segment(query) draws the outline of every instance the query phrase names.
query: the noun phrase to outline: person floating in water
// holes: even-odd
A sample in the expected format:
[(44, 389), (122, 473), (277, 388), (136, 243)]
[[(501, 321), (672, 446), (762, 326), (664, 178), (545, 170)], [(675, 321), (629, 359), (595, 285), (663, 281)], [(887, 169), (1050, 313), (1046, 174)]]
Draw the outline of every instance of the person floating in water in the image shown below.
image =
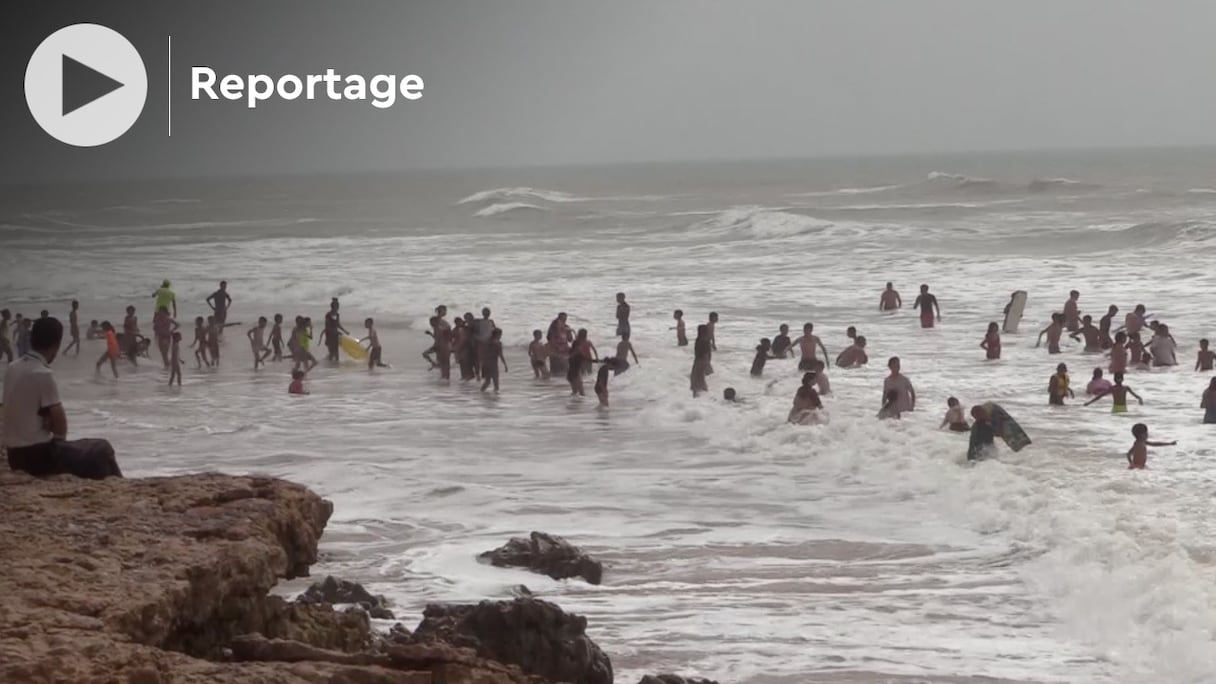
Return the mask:
[(1209, 339), (1201, 339), (1199, 342), (1199, 349), (1196, 362), (1195, 371), (1212, 371), (1214, 360), (1216, 360), (1216, 352), (1209, 349)]
[(1146, 469), (1148, 453), (1147, 447), (1176, 446), (1176, 441), (1165, 442), (1153, 441), (1148, 441), (1148, 427), (1142, 423), (1138, 423), (1133, 426), (1131, 431), (1135, 439), (1133, 444), (1126, 454), (1129, 465), (1127, 469)]
[(985, 336), (979, 346), (986, 351), (986, 360), (999, 360), (1001, 353), (1001, 342), (998, 322), (991, 322), (988, 327)]
[(920, 322), (922, 328), (933, 328), (936, 321), (940, 324), (941, 318), (940, 307), (936, 296), (930, 293), (930, 287), (926, 284), (920, 285), (920, 293), (914, 303), (913, 309), (919, 309), (920, 313)]
[(1127, 394), (1135, 397), (1140, 405), (1143, 405), (1143, 399), (1129, 387), (1123, 385), (1124, 376), (1122, 372), (1114, 374), (1114, 384), (1107, 390), (1098, 394), (1083, 405), (1088, 406), (1108, 395), (1112, 397), (1112, 413), (1119, 414), (1128, 412), (1127, 401)]
[(880, 296), (879, 311), (884, 313), (896, 311), (902, 307), (902, 300), (898, 291), (895, 290), (892, 282), (887, 282), (884, 290)]
[(958, 399), (954, 397), (949, 397), (947, 401), (947, 410), (939, 429), (945, 428), (948, 426), (951, 431), (958, 432), (966, 432), (971, 429), (964, 414), (963, 409)]
[(1070, 382), (1066, 364), (1061, 363), (1057, 365), (1056, 372), (1049, 378), (1048, 394), (1049, 392), (1049, 404), (1063, 406), (1065, 397), (1075, 398), (1075, 395), (1069, 386)]
[(724, 401), (735, 404), (742, 403), (742, 401), (738, 396), (735, 388), (731, 387), (724, 388), (723, 397)]

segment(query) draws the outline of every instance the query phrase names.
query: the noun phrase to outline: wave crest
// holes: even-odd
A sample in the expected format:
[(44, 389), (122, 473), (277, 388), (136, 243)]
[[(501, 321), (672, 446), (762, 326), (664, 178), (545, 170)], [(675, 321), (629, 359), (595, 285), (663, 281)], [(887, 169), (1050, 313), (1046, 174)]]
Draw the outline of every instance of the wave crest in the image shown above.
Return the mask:
[(486, 206), (476, 212), (475, 216), (483, 218), (498, 216), (511, 213), (530, 212), (542, 212), (547, 211), (544, 207), (534, 204), (522, 202), (508, 202), (504, 203), (497, 203)]
[(585, 201), (589, 198), (578, 197), (564, 192), (526, 187), (510, 187), (487, 190), (475, 193), (457, 201), (458, 205), (484, 203), (500, 203), (518, 200), (523, 201), (527, 200), (557, 203), (564, 203)]

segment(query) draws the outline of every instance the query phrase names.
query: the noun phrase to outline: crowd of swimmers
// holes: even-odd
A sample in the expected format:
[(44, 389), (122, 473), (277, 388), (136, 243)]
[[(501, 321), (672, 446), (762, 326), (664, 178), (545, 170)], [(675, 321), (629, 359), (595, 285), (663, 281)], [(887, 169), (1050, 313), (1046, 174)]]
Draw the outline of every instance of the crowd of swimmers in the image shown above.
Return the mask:
[[(1124, 317), (1122, 328), (1112, 330), (1119, 308), (1112, 305), (1096, 324), (1079, 309), (1080, 292), (1073, 290), (1061, 310), (1039, 334), (1036, 347), (1046, 340), (1048, 354), (1060, 354), (1064, 335), (1083, 343), (1086, 354), (1107, 354), (1112, 381), (1105, 380), (1103, 368), (1096, 368), (1086, 390), (1088, 405), (1110, 396), (1114, 413), (1127, 413), (1127, 397), (1144, 400), (1124, 382), (1128, 370), (1178, 365), (1176, 343), (1166, 323), (1149, 319), (1142, 304)], [(573, 395), (586, 396), (584, 378), (595, 374), (594, 392), (602, 406), (609, 406), (609, 379), (641, 364), (631, 341), (631, 308), (624, 293), (616, 293), (616, 347), (614, 355), (601, 358), (586, 329), (572, 329), (565, 312), (557, 314), (546, 331), (534, 330), (527, 352), (534, 379), (564, 376)], [(422, 355), (443, 380), (450, 379), (454, 362), (462, 381), (480, 381), (482, 392), (500, 390), (500, 373), (508, 372), (502, 333), (485, 307), (479, 319), (469, 312), (449, 322), (447, 306), (439, 305), (429, 320), (432, 344)], [(119, 360), (124, 357), (133, 365), (150, 356), (154, 344), (169, 375), (169, 384), (181, 385), (183, 335), (177, 322), (177, 301), (168, 279), (152, 295), (155, 301), (151, 340), (142, 334), (135, 306), (128, 306), (120, 333), (109, 321), (91, 321), (83, 338), (105, 340), (105, 350), (95, 363), (99, 374), (106, 365), (117, 378)], [(823, 397), (830, 394), (828, 350), (809, 321), (799, 337), (791, 339), (789, 325), (781, 324), (774, 338), (762, 338), (756, 347), (750, 374), (761, 378), (768, 360), (798, 358), (797, 368), (803, 375), (787, 419), (793, 424), (825, 423)], [(260, 318), (246, 331), (255, 370), (268, 362), (291, 361), (290, 394), (308, 394), (303, 381), (319, 362), (313, 353), (314, 327), (310, 317), (298, 316), (286, 333), (282, 313)], [(227, 321), (232, 299), (224, 281), (205, 300), (212, 313), (194, 318), (194, 334), (189, 346), (197, 368), (219, 367), (224, 329), (242, 324)], [(705, 323), (696, 325), (689, 381), (694, 398), (707, 392), (717, 346), (715, 331), (720, 315), (710, 311)], [(890, 357), (878, 417), (896, 419), (916, 408), (916, 392), (910, 380), (901, 373), (900, 358)], [(942, 427), (957, 432), (972, 432), (973, 446), (992, 442), (992, 429), (983, 406), (972, 406), (970, 424), (958, 399), (950, 397)], [(28, 352), (31, 319), (0, 310), (0, 358), (10, 361)], [(325, 346), (329, 363), (339, 361), (344, 337), (353, 337), (341, 322), (338, 298), (332, 300), (317, 341)], [(848, 345), (834, 358), (837, 368), (854, 368), (868, 364), (867, 339), (851, 326), (847, 329)], [(386, 367), (374, 319), (364, 320), (365, 335), (356, 341), (370, 369)], [(1060, 363), (1047, 382), (1048, 404), (1058, 407), (1075, 396), (1066, 364)], [(922, 328), (932, 328), (942, 320), (940, 304), (925, 284), (914, 302)], [(1001, 325), (992, 321), (979, 345), (988, 361), (1001, 359)], [(81, 353), (79, 303), (73, 300), (68, 318), (69, 342), (63, 353)], [(1137, 441), (1128, 459), (1132, 467), (1143, 467), (1147, 442), (1147, 427), (1139, 423), (1132, 429)], [(904, 300), (891, 282), (879, 296), (879, 311), (887, 315), (902, 309)], [(1203, 394), (1204, 423), (1216, 423), (1216, 377)], [(1216, 356), (1206, 339), (1200, 340), (1195, 370), (1211, 372)], [(690, 346), (683, 310), (673, 313), (676, 346)], [(734, 388), (726, 388), (722, 396), (733, 403), (740, 400)], [(1019, 294), (1015, 293), (1005, 310), (1007, 317)]]

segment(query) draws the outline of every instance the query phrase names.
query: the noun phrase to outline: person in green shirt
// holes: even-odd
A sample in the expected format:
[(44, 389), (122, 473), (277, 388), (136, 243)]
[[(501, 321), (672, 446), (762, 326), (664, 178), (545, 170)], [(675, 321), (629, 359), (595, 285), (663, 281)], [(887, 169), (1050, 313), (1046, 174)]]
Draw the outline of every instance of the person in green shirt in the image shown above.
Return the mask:
[(154, 293), (155, 302), (155, 310), (159, 311), (162, 308), (172, 311), (172, 316), (175, 320), (177, 316), (176, 299), (175, 294), (171, 288), (170, 280), (166, 279), (162, 282), (162, 286)]

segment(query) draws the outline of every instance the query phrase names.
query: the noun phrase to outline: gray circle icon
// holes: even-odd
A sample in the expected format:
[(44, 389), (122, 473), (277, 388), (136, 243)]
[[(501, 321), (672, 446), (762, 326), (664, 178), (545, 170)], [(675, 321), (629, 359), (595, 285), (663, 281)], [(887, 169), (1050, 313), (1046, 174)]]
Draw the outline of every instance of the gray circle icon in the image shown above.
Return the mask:
[(25, 77), (25, 93), (28, 107), (35, 121), (51, 136), (64, 143), (79, 147), (95, 147), (112, 141), (128, 131), (142, 113), (147, 93), (147, 76), (143, 61), (135, 47), (122, 35), (111, 29), (97, 24), (81, 23), (65, 27), (51, 34), (36, 48), (27, 66)]

